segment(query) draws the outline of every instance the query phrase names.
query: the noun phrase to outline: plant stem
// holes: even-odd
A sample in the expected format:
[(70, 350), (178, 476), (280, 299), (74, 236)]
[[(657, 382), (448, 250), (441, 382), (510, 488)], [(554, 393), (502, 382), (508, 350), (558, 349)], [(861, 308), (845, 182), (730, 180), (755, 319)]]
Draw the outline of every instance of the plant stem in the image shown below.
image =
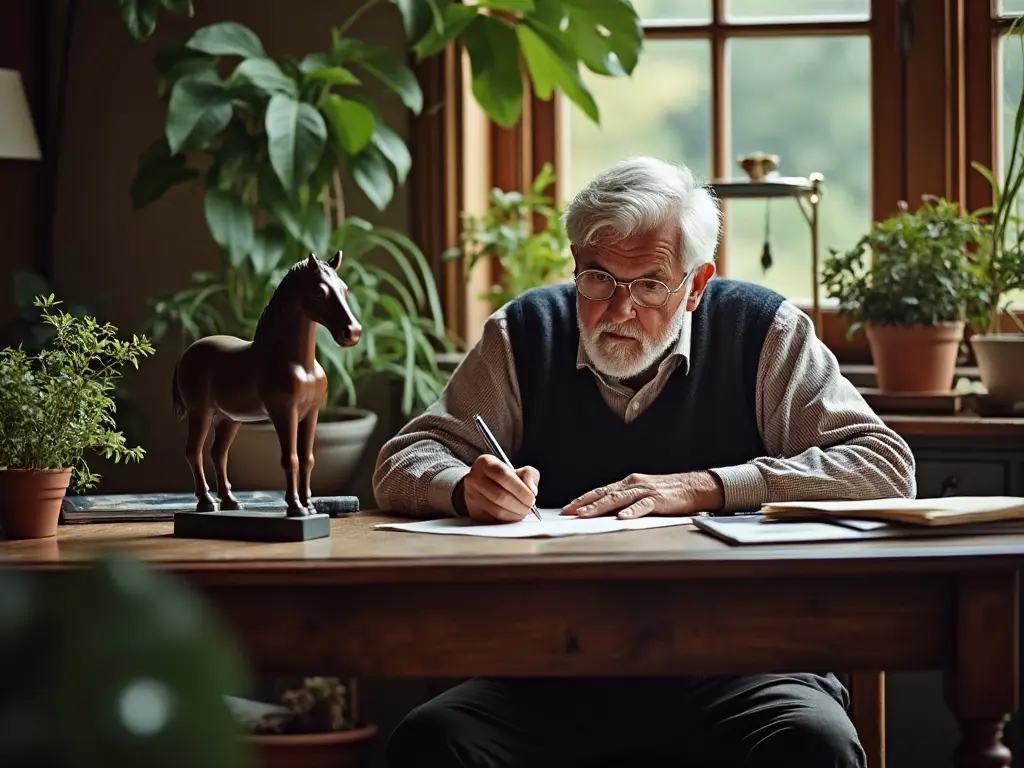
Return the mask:
[(378, 4), (381, 0), (368, 0), (363, 5), (356, 9), (350, 17), (338, 28), (337, 33), (339, 37), (343, 36), (359, 18), (374, 6)]

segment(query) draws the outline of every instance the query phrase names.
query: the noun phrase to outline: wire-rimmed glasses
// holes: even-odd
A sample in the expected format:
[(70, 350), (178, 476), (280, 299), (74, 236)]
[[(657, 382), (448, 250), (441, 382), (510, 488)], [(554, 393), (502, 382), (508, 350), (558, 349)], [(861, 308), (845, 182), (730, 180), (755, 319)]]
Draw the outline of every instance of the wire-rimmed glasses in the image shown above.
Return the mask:
[(671, 296), (681, 290), (688, 275), (684, 275), (678, 286), (673, 290), (664, 282), (651, 278), (639, 278), (629, 281), (620, 281), (608, 272), (598, 269), (589, 269), (581, 272), (574, 278), (577, 290), (584, 298), (594, 301), (606, 301), (612, 298), (618, 286), (626, 287), (632, 299), (636, 304), (648, 308), (660, 308), (668, 302)]

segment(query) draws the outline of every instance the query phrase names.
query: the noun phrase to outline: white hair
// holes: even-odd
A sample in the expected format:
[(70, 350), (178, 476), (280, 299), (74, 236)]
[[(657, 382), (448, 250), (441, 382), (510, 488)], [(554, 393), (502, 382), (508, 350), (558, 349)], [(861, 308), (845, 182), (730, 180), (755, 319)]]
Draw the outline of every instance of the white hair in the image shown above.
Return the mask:
[(591, 245), (600, 231), (607, 228), (623, 239), (653, 230), (674, 219), (679, 222), (683, 244), (681, 258), (686, 271), (714, 261), (721, 225), (721, 211), (717, 200), (708, 188), (698, 182), (686, 165), (671, 163), (650, 157), (634, 157), (619, 162), (602, 172), (581, 189), (567, 206), (562, 220), (570, 242), (578, 246)]

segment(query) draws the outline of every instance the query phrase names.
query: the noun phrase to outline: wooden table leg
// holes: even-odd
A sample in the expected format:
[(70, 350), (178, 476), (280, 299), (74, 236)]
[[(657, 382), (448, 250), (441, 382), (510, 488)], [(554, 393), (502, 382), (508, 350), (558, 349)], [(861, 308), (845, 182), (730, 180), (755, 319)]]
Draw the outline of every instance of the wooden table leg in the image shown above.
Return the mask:
[(1017, 708), (1018, 684), (1018, 588), (1016, 572), (966, 574), (958, 579), (956, 664), (949, 687), (952, 709), (960, 724), (961, 741), (954, 754), (956, 768), (1010, 768), (1011, 753), (1002, 740), (1005, 723)]
[(850, 674), (852, 719), (865, 752), (868, 768), (885, 768), (885, 672), (856, 672)]

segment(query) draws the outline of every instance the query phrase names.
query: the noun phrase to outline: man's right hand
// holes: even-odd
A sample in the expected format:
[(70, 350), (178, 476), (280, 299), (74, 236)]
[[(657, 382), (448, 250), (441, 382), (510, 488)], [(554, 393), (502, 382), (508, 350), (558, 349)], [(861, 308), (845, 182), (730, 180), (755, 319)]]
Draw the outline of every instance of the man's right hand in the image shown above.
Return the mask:
[(454, 500), (457, 511), (469, 516), (472, 520), (482, 523), (503, 523), (516, 522), (531, 514), (530, 509), (535, 502), (539, 481), (539, 471), (527, 465), (514, 471), (493, 455), (483, 454), (475, 460), (469, 472), (456, 489)]

